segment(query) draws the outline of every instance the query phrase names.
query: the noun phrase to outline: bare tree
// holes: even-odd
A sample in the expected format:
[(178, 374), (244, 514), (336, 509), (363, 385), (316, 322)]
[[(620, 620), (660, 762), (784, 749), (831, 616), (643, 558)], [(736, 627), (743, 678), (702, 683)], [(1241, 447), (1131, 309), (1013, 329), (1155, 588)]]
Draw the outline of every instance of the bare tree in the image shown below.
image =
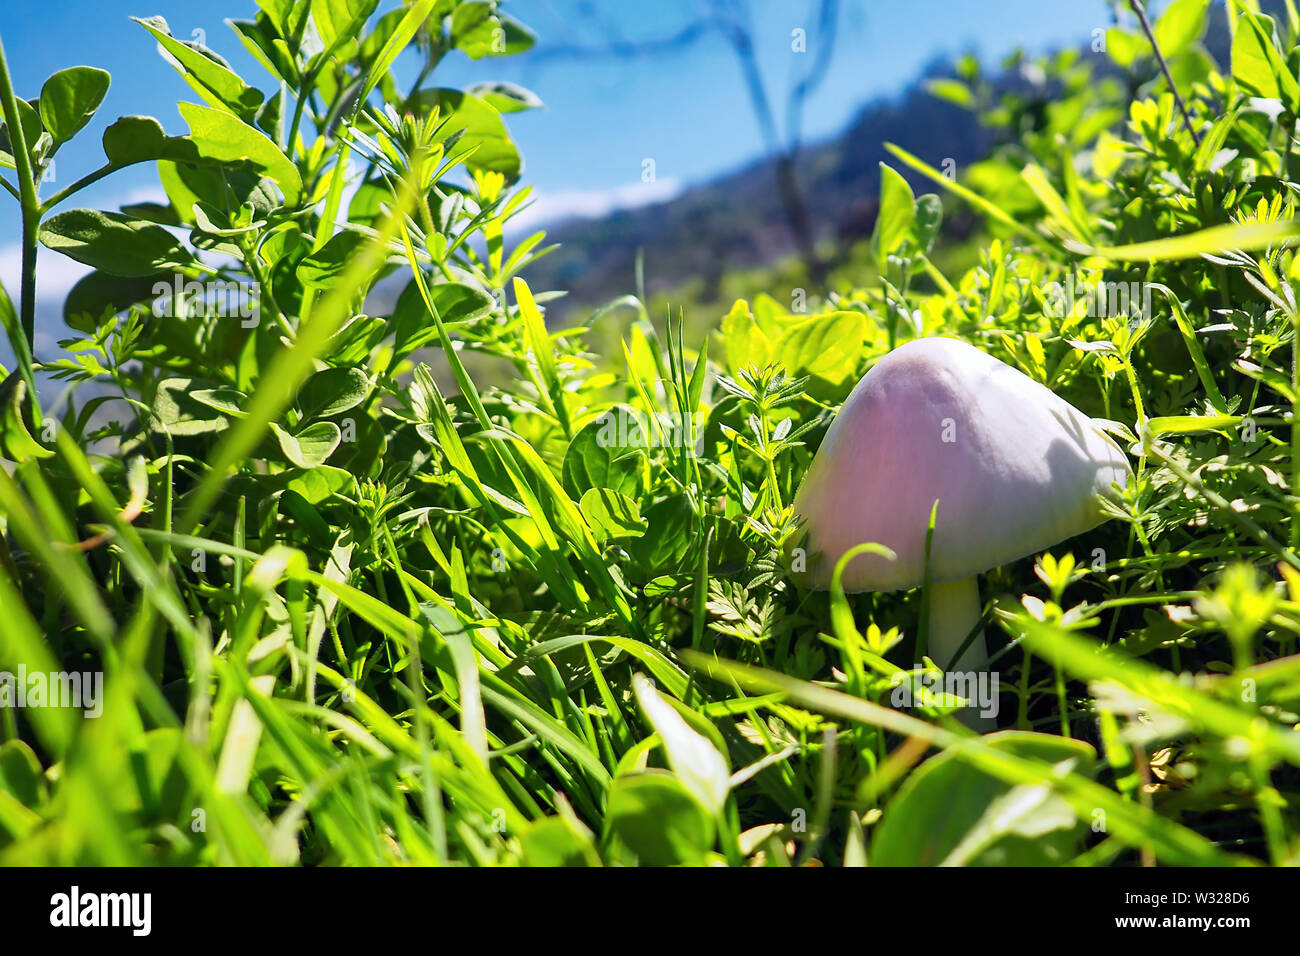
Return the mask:
[(814, 281), (824, 278), (826, 266), (816, 252), (814, 229), (797, 173), (805, 103), (824, 81), (832, 61), (839, 20), (839, 0), (810, 0), (809, 19), (816, 19), (815, 41), (811, 42), (804, 36), (805, 49), (810, 49), (807, 66), (786, 96), (784, 130), (779, 127), (755, 49), (753, 19), (748, 0), (706, 0), (705, 13), (661, 37), (630, 39), (618, 35), (614, 26), (603, 18), (597, 6), (584, 1), (578, 5), (579, 15), (593, 22), (608, 37), (602, 45), (562, 44), (538, 48), (533, 54), (534, 60), (612, 56), (621, 58), (652, 57), (683, 49), (711, 35), (720, 35), (734, 51), (767, 154), (772, 164), (779, 194), (792, 237)]

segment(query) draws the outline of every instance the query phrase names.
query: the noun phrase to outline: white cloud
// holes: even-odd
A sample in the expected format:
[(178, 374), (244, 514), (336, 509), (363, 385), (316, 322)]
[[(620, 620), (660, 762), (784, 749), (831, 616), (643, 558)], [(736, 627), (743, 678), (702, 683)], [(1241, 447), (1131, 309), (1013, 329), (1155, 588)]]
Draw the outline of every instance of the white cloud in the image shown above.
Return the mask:
[(649, 182), (638, 182), (601, 190), (562, 190), (548, 193), (535, 188), (530, 206), (511, 220), (509, 226), (510, 230), (530, 230), (542, 225), (552, 225), (566, 219), (577, 218), (587, 219), (604, 217), (616, 211), (639, 207), (673, 199), (681, 192), (681, 182), (675, 178)]

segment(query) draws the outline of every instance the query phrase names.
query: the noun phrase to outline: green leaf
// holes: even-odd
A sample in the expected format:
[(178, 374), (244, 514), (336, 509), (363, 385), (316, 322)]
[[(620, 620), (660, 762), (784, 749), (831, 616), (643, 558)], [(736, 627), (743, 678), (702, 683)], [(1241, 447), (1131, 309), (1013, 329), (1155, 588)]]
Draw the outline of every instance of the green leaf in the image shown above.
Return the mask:
[(1107, 53), (1114, 62), (1123, 69), (1129, 69), (1140, 56), (1150, 55), (1149, 45), (1145, 37), (1118, 27), (1112, 27), (1107, 30), (1105, 36), (1105, 48)]
[(48, 789), (39, 761), (29, 745), (21, 740), (12, 740), (0, 745), (0, 792), (10, 793), (24, 806), (31, 809), (40, 809), (47, 798)]
[(564, 419), (564, 398), (561, 388), (553, 348), (545, 323), (527, 284), (522, 278), (514, 278), (513, 283), (519, 314), (524, 327), (526, 346), (532, 353), (547, 393), (557, 414)]
[(38, 233), (40, 242), (52, 250), (112, 275), (126, 277), (148, 276), (168, 269), (180, 269), (192, 263), (192, 255), (175, 236), (158, 225), (119, 214), (87, 209), (77, 209), (58, 213), (44, 221)]
[(567, 448), (562, 465), (562, 478), (564, 487), (574, 499), (579, 499), (586, 490), (593, 488), (606, 488), (626, 494), (635, 494), (639, 483), (641, 459), (636, 450), (645, 447), (646, 437), (636, 412), (628, 406), (620, 405), (612, 408), (583, 427), (574, 437)]
[(645, 530), (646, 525), (641, 516), (639, 507), (634, 500), (619, 492), (604, 488), (591, 488), (582, 495), (579, 506), (583, 516), (598, 542), (638, 536)]
[(288, 483), (286, 490), (295, 492), (310, 504), (316, 505), (341, 492), (353, 494), (356, 484), (356, 479), (350, 471), (344, 469), (322, 464), (301, 473)]
[(868, 326), (866, 317), (858, 311), (838, 311), (808, 318), (789, 327), (778, 344), (777, 357), (784, 364), (791, 375), (808, 373), (832, 380), (838, 380), (856, 370), (865, 343)]
[(302, 185), (297, 167), (269, 138), (237, 117), (221, 110), (190, 103), (180, 103), (178, 109), (190, 127), (190, 137), (200, 158), (223, 163), (234, 163), (246, 160), (260, 169), (281, 188), (288, 206), (295, 206), (301, 201)]
[(769, 338), (751, 315), (747, 303), (743, 300), (737, 300), (728, 314), (722, 321), (721, 330), (729, 369), (735, 373), (752, 366), (762, 369), (773, 358), (774, 350)]
[(450, 34), (452, 46), (463, 51), (470, 59), (476, 60), (494, 53), (494, 47), (499, 45), (504, 53), (504, 33), (494, 13), (495, 4), (481, 0), (470, 0), (457, 5), (452, 17)]
[(503, 114), (544, 107), (544, 103), (535, 93), (519, 85), (504, 81), (497, 81), (474, 84), (466, 88), (466, 92), (477, 97)]
[(148, 116), (132, 115), (119, 118), (105, 130), (102, 139), (104, 153), (110, 162), (119, 167), (142, 161), (198, 159), (197, 151), (193, 143), (186, 137), (168, 137), (157, 119)]
[(911, 231), (915, 215), (915, 200), (911, 187), (903, 177), (891, 167), (882, 162), (879, 166), (881, 171), (880, 204), (873, 235), (873, 252), (877, 266), (881, 273), (885, 273), (888, 256), (896, 251)]
[(272, 76), (289, 84), (293, 87), (298, 85), (298, 72), (285, 44), (275, 36), (274, 30), (264, 16), (257, 21), (234, 19), (227, 20), (228, 25), (234, 30), (247, 50)]
[(674, 571), (689, 550), (694, 535), (695, 517), (689, 500), (685, 494), (676, 494), (650, 506), (643, 515), (647, 525), (646, 533), (628, 544), (628, 551), (636, 562), (652, 575)]
[(368, 397), (372, 389), (372, 384), (365, 371), (359, 368), (339, 368), (322, 369), (309, 377), (299, 392), (297, 406), (305, 419), (318, 417), (325, 418), (335, 416), (358, 406)]
[(21, 462), (36, 458), (49, 458), (53, 453), (35, 440), (29, 432), (27, 424), (30, 405), (26, 381), (15, 370), (0, 385), (0, 450), (10, 461)]
[(536, 44), (536, 35), (526, 26), (509, 15), (498, 11), (498, 18), (504, 31), (504, 49), (493, 50), (498, 55), (513, 56), (531, 49)]
[(446, 119), (439, 131), (439, 140), (444, 141), (456, 133), (463, 133), (457, 145), (458, 150), (472, 145), (477, 148), (464, 162), (469, 170), (502, 172), (508, 185), (516, 181), (522, 169), (522, 161), (497, 110), (481, 99), (461, 91), (449, 89), (431, 89), (420, 91), (406, 101), (406, 110), (423, 114), (436, 106)]
[[(418, 284), (413, 278), (397, 299), (390, 321), (398, 351), (406, 351), (423, 346), (437, 337), (437, 328), (420, 293)], [(445, 281), (428, 287), (430, 300), (445, 325), (470, 322), (488, 315), (495, 306), (495, 301), (490, 294), (479, 287), (461, 282)]]
[(961, 81), (949, 78), (939, 78), (926, 81), (924, 85), (926, 91), (937, 98), (964, 108), (971, 108), (975, 102), (974, 96), (969, 87)]
[(1056, 221), (1056, 225), (1077, 239), (1081, 238), (1080, 232), (1064, 199), (1051, 183), (1042, 167), (1032, 163), (1026, 165), (1021, 172), (1022, 177), (1051, 217)]
[(1181, 415), (1153, 417), (1146, 422), (1145, 429), (1155, 436), (1166, 434), (1188, 434), (1212, 430), (1235, 429), (1242, 424), (1242, 416), (1222, 415)]
[[(16, 99), (15, 104), (19, 117), (19, 121), (29, 156), (33, 154), (38, 141), (43, 131), (43, 124), (37, 111), (26, 100)], [(11, 169), (15, 168), (12, 142), (7, 127), (0, 123), (0, 165)]]
[(711, 814), (716, 816), (722, 812), (730, 789), (730, 772), (724, 757), (708, 738), (691, 727), (678, 711), (656, 690), (653, 683), (642, 674), (634, 674), (632, 680), (633, 689), (641, 709), (659, 737), (673, 772)]
[(68, 292), (63, 305), (63, 318), (70, 328), (89, 333), (93, 331), (106, 313), (117, 314), (136, 304), (145, 302), (155, 297), (157, 283), (167, 281), (170, 288), (170, 278), (163, 273), (134, 277), (119, 277), (95, 270), (78, 280)]
[[(1082, 826), (1068, 802), (1052, 792), (1049, 783), (1011, 785), (965, 762), (950, 749), (932, 757), (911, 774), (887, 806), (870, 842), (872, 866), (926, 866), (950, 861), (982, 865), (1046, 866), (1066, 863), (1077, 847)], [(1090, 776), (1096, 755), (1087, 743), (1049, 735), (1006, 730), (983, 738), (988, 745), (1023, 758), (1071, 766), (1075, 772)]]
[(243, 417), (248, 401), (248, 396), (242, 392), (231, 388), (217, 388), (193, 390), (190, 394), (194, 401), (227, 415), (235, 417)]
[[(883, 144), (887, 151), (949, 192), (965, 200), (986, 215), (1032, 241), (1041, 244), (1042, 240), (1039, 234), (1023, 224), (998, 205), (959, 183), (945, 174), (912, 154), (892, 143)], [(1014, 177), (1014, 173), (1006, 169), (1007, 177)]]
[(332, 288), (347, 271), (350, 261), (367, 242), (358, 232), (344, 231), (334, 235), (319, 249), (302, 259), (295, 270), (299, 282), (321, 288)]
[(713, 844), (715, 824), (706, 809), (675, 777), (663, 771), (651, 770), (617, 777), (610, 788), (606, 816), (606, 825), (609, 833), (635, 854), (641, 864), (653, 866), (664, 866), (700, 863)]
[(569, 815), (546, 817), (531, 822), (518, 836), (524, 865), (532, 867), (567, 867), (600, 866), (600, 860), (591, 839), (591, 834)]
[(39, 111), (45, 128), (57, 144), (68, 141), (88, 123), (104, 99), (110, 85), (110, 73), (84, 65), (60, 71), (50, 76), (42, 87), (39, 103)]
[(382, 77), (388, 73), (394, 61), (412, 40), (418, 30), (426, 23), (434, 6), (435, 0), (418, 0), (407, 7), (405, 14), (389, 36), (367, 71), (366, 78), (358, 97), (358, 102), (365, 102)]
[(173, 37), (165, 19), (159, 16), (146, 19), (131, 17), (158, 40), (160, 53), (182, 76), (191, 87), (211, 106), (247, 121), (252, 121), (264, 98), (261, 92), (249, 86), (212, 52), (194, 43), (183, 42)]
[(926, 193), (917, 198), (915, 220), (912, 232), (916, 247), (927, 254), (932, 248), (943, 217), (943, 204), (938, 194)]
[(1121, 261), (1169, 261), (1193, 258), (1232, 249), (1251, 251), (1278, 245), (1300, 234), (1300, 220), (1276, 220), (1268, 222), (1256, 222), (1215, 226), (1188, 234), (1118, 247), (1096, 247), (1074, 240), (1066, 240), (1064, 244), (1069, 251), (1082, 256), (1095, 256)]
[(198, 401), (194, 396), (197, 391), (210, 391), (205, 384), (186, 377), (171, 377), (158, 382), (153, 403), (154, 416), (149, 419), (151, 427), (157, 432), (165, 432), (173, 436), (189, 436), (223, 431), (230, 425), (227, 417), (221, 413), (214, 414), (215, 409), (209, 404)]
[(1278, 48), (1278, 41), (1273, 19), (1265, 14), (1242, 12), (1233, 39), (1231, 54), (1233, 79), (1251, 95), (1267, 98), (1281, 99), (1293, 113), (1300, 107), (1300, 86), (1286, 65)]
[(1174, 0), (1156, 22), (1153, 32), (1160, 50), (1167, 59), (1172, 59), (1200, 39), (1205, 30), (1210, 0)]
[(275, 435), (286, 458), (293, 464), (301, 468), (313, 468), (322, 464), (337, 448), (341, 440), (341, 431), (335, 423), (327, 421), (317, 422), (294, 434), (288, 432), (275, 423), (270, 423), (270, 427)]
[(302, 0), (256, 0), (256, 4), (283, 38), (292, 39), (296, 37), (305, 19), (311, 12), (311, 4)]
[(378, 5), (378, 0), (311, 0), (311, 15), (325, 49), (324, 55), (328, 55), (348, 41), (358, 37), (366, 21)]

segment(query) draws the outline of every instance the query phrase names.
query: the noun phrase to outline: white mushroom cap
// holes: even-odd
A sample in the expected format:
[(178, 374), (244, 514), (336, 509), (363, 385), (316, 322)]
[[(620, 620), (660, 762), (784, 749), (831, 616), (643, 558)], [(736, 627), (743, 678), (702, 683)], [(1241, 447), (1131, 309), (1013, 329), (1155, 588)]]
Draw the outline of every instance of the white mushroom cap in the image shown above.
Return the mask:
[(931, 581), (957, 581), (1039, 551), (1104, 522), (1098, 495), (1113, 496), (1112, 484), (1124, 485), (1131, 471), (1124, 453), (1090, 418), (1031, 378), (962, 341), (938, 337), (915, 340), (884, 356), (858, 383), (832, 424), (795, 498), (794, 509), (805, 521), (807, 565), (805, 585), (828, 588), (836, 561), (851, 548), (866, 541), (886, 545), (898, 555), (895, 561), (863, 553), (850, 560), (842, 582), (851, 591), (906, 589), (924, 583), (925, 539), (932, 505), (939, 501), (931, 553)]

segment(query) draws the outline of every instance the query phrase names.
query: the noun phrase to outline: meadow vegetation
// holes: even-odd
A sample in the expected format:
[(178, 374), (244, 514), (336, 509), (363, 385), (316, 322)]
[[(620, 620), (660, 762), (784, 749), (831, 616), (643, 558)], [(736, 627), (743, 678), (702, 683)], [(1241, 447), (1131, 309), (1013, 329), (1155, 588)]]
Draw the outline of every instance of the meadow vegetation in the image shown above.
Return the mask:
[[(534, 36), (496, 4), (477, 0), (258, 0), (257, 16), (231, 25), (267, 73), (248, 79), (156, 18), (140, 20), (141, 55), (158, 44), (165, 60), (141, 65), (175, 81), (188, 134), (168, 137), (151, 117), (122, 117), (103, 136), (104, 165), (59, 191), (40, 195), (41, 170), (96, 112), (110, 77), (88, 66), (55, 73), (40, 90), (15, 91), (0, 55), (5, 187), (21, 210), (28, 269), (0, 309), (17, 361), (0, 388), (0, 671), (31, 674), (103, 672), (102, 714), (44, 706), (0, 707), (0, 864), (1072, 864), (1076, 865), (1300, 863), (1300, 459), (1295, 122), (1300, 114), (1300, 15), (1272, 18), (1230, 2), (1231, 62), (1205, 53), (1206, 0), (1176, 0), (1154, 30), (1174, 87), (1136, 24), (1104, 36), (1117, 76), (1070, 52), (1026, 63), (1049, 102), (993, 87), (971, 66), (933, 88), (1002, 131), (995, 154), (966, 170), (892, 146), (871, 245), (820, 290), (784, 278), (704, 316), (626, 295), (561, 328), (545, 321), (555, 291), (529, 290), (528, 263), (547, 251), (541, 232), (510, 246), (502, 225), (530, 199), (507, 122), (537, 97), (490, 78), (492, 58), (526, 51)], [(898, 708), (895, 690), (949, 663), (916, 659), (923, 594), (803, 591), (784, 564), (796, 490), (840, 403), (876, 359), (913, 338), (959, 336), (1096, 416), (1129, 453), (1135, 474), (1097, 530), (983, 576), (984, 623), (1001, 692), (997, 734), (977, 735), (951, 716), (961, 702), (929, 692)], [(36, 243), (94, 268), (70, 293), (64, 313), (77, 334), (60, 356), (32, 354)], [(154, 164), (168, 201), (109, 212), (75, 208), (79, 188), (134, 163)], [(481, 61), (486, 81), (463, 91), (437, 87), (438, 62), (453, 53)], [(961, 207), (982, 217), (979, 248), (943, 249), (941, 220)], [(396, 275), (405, 288), (389, 314), (364, 314), (368, 291)], [(424, 65), (412, 90), (397, 89), (390, 67), (404, 50)], [(514, 373), (488, 385), (465, 370), (481, 355)], [(49, 377), (72, 387), (58, 414), (38, 406)]]

